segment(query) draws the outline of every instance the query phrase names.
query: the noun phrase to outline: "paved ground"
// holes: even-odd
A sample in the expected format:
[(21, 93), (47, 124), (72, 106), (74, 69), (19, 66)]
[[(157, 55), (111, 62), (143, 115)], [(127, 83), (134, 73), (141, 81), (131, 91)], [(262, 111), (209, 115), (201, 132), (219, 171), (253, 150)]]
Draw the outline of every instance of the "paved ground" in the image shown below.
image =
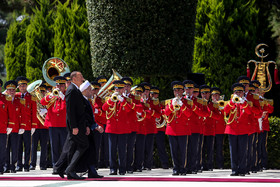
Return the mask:
[[(42, 171), (37, 167), (35, 171), (25, 172), (19, 172), (14, 174), (10, 173), (5, 174), (0, 177), (0, 186), (33, 186), (48, 187), (69, 186), (73, 187), (82, 186), (100, 186), (105, 187), (120, 186), (124, 187), (141, 186), (152, 186), (169, 187), (173, 185), (180, 186), (184, 186), (188, 185), (195, 186), (203, 186), (207, 185), (207, 187), (215, 186), (216, 187), (236, 187), (238, 184), (238, 187), (245, 186), (263, 187), (280, 186), (280, 183), (267, 183), (235, 182), (185, 182), (157, 181), (63, 181), (57, 180), (53, 181), (25, 181), (27, 180), (22, 181), (12, 180), (8, 181), (3, 179), (6, 177), (18, 176), (31, 177), (35, 176), (50, 177), (56, 177), (56, 175), (52, 175), (52, 169), (47, 169), (46, 171)], [(178, 178), (216, 178), (237, 179), (241, 177), (230, 177), (231, 170), (215, 170), (211, 172), (208, 171), (194, 175), (178, 176)], [(171, 175), (172, 171), (171, 169), (167, 170), (159, 169), (154, 169), (151, 171), (144, 171), (140, 173), (126, 174), (124, 177), (155, 177), (172, 178), (176, 178)], [(265, 170), (267, 171), (260, 172), (256, 174), (252, 174), (241, 178), (252, 179), (256, 178), (261, 179), (280, 179), (280, 170)], [(113, 177), (108, 175), (109, 173), (109, 169), (99, 169), (98, 173), (107, 177)], [(116, 177), (123, 177), (118, 175)]]

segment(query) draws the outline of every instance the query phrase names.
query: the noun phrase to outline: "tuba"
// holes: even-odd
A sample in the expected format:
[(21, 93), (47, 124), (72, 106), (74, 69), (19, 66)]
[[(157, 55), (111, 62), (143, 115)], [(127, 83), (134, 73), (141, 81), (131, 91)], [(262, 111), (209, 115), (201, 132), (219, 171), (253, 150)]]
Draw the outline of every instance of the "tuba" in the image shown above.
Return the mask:
[(54, 57), (47, 59), (44, 63), (42, 69), (43, 76), (46, 82), (52, 86), (55, 87), (56, 85), (54, 80), (53, 79), (57, 76), (62, 76), (67, 73), (70, 73), (70, 70), (66, 62), (65, 63), (62, 59), (55, 57)]
[(36, 115), (38, 119), (41, 123), (42, 124), (44, 125), (46, 115), (45, 113), (42, 117), (40, 114), (41, 109), (46, 109), (46, 106), (43, 106), (40, 102), (43, 97), (43, 95), (41, 93), (39, 88), (42, 83), (42, 80), (38, 80), (28, 85), (27, 90), (32, 96), (37, 98), (37, 103), (36, 101), (37, 106), (37, 110)]
[(112, 91), (111, 90), (113, 87), (113, 82), (116, 80), (121, 80), (122, 78), (122, 76), (117, 72), (113, 69), (113, 74), (108, 81), (99, 91), (97, 95), (102, 98), (105, 98), (112, 95)]

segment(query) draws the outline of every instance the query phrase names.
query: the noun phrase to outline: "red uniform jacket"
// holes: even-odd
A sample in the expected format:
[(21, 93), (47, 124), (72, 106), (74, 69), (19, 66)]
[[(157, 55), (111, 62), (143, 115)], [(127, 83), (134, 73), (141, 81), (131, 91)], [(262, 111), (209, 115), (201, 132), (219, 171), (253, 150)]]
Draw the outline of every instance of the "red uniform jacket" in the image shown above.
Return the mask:
[(241, 135), (248, 134), (249, 132), (249, 121), (251, 120), (249, 117), (252, 112), (252, 110), (248, 103), (246, 101), (242, 104), (237, 104), (232, 102), (232, 100), (230, 100), (230, 102), (225, 106), (224, 111), (229, 117), (227, 125), (226, 124), (225, 134), (237, 135)]
[[(148, 134), (155, 134), (157, 133), (156, 122), (156, 118), (160, 118), (161, 114), (161, 109), (159, 103), (159, 101), (154, 101), (150, 99), (149, 98), (146, 102), (147, 108), (146, 112), (148, 117), (145, 120), (146, 125), (145, 126), (147, 135)], [(148, 108), (150, 109), (152, 110), (148, 110)]]
[[(160, 123), (159, 121), (160, 124), (163, 123), (164, 119), (165, 120), (162, 115), (163, 114), (165, 114), (165, 105), (161, 103), (160, 104), (161, 112)], [(161, 131), (165, 132), (166, 130), (166, 126), (162, 126), (164, 127), (158, 128), (157, 129), (158, 132)]]
[(259, 96), (255, 95), (254, 95), (251, 93), (249, 91), (246, 97), (247, 100), (253, 103), (252, 110), (252, 115), (251, 113), (249, 117), (251, 120), (249, 122), (249, 134), (254, 134), (252, 133), (260, 132), (258, 121), (258, 118), (261, 117), (261, 108), (259, 102)]
[(215, 130), (216, 134), (224, 134), (226, 126), (225, 124), (224, 115), (224, 109), (220, 110), (220, 111), (222, 118), (221, 118), (217, 120), (216, 119), (216, 123)]
[(273, 106), (269, 104), (265, 104), (262, 108), (262, 111), (267, 111), (267, 113), (263, 119), (262, 126), (262, 131), (270, 131), (269, 120), (268, 121), (269, 114), (271, 114), (273, 112), (274, 108)]
[(7, 103), (7, 99), (6, 101), (5, 94), (4, 96), (1, 92), (0, 94), (0, 117), (1, 115), (0, 120), (0, 133), (4, 134), (8, 133), (6, 131), (8, 123), (8, 116)]
[[(98, 125), (103, 127), (104, 129), (104, 125), (105, 125), (107, 121), (105, 112), (102, 109), (103, 103), (102, 98), (101, 98), (97, 96), (97, 97), (91, 100), (91, 101), (93, 108), (94, 118), (95, 116), (95, 121)], [(96, 114), (94, 113), (95, 111), (96, 108), (98, 111), (98, 113)]]
[(191, 105), (187, 104), (187, 102), (183, 97), (182, 100), (183, 104), (177, 112), (176, 110), (175, 112), (174, 107), (172, 104), (172, 99), (170, 102), (165, 108), (165, 115), (167, 116), (167, 120), (166, 135), (178, 136), (191, 135), (191, 129), (187, 122), (187, 119), (191, 117), (192, 113), (193, 114)]
[(187, 119), (188, 126), (189, 124), (191, 128), (191, 133), (196, 133), (203, 134), (203, 119), (209, 116), (209, 112), (207, 106), (201, 103), (202, 99), (193, 97), (191, 97), (191, 98), (193, 102), (193, 113), (191, 117)]
[(143, 106), (140, 103), (140, 96), (135, 96), (131, 94), (128, 95), (129, 98), (126, 98), (127, 102), (129, 102), (131, 107), (131, 109), (128, 113), (127, 122), (130, 127), (132, 133), (133, 132), (137, 132), (139, 127), (139, 125), (137, 121), (138, 117), (137, 119), (136, 114), (137, 116), (136, 112), (140, 112), (140, 114), (143, 110)]
[(215, 136), (216, 132), (215, 133), (216, 126), (216, 122), (221, 119), (223, 119), (223, 116), (219, 110), (217, 104), (214, 105), (213, 102), (209, 102), (208, 104), (208, 108), (210, 112), (210, 114), (206, 119), (204, 124), (203, 133), (206, 136)]
[(24, 98), (21, 98), (21, 93), (19, 92), (20, 93), (16, 93), (16, 97), (17, 96), (20, 98), (23, 110), (22, 111), (21, 120), (20, 129), (24, 129), (28, 131), (32, 130), (30, 129), (32, 128), (36, 128), (37, 124), (37, 109), (36, 98), (30, 95), (30, 93), (26, 93), (24, 96)]
[(128, 116), (128, 112), (131, 110), (131, 106), (124, 98), (123, 102), (117, 101), (118, 102), (113, 102), (110, 97), (110, 99), (103, 104), (102, 108), (106, 113), (107, 122), (106, 124), (106, 128), (105, 132), (107, 133), (118, 134), (124, 134), (131, 133), (131, 130), (129, 125), (126, 120)]
[(17, 96), (15, 96), (13, 100), (11, 97), (6, 97), (10, 99), (7, 100), (8, 120), (8, 127), (11, 128), (12, 128), (12, 133), (18, 133), (20, 124), (21, 123), (22, 105), (21, 103), (20, 105), (20, 98)]
[(41, 104), (46, 106), (50, 103), (51, 103), (46, 116), (45, 123), (44, 125), (48, 127), (66, 127), (66, 101), (61, 99), (60, 97), (50, 97), (50, 95), (48, 95), (41, 99)]

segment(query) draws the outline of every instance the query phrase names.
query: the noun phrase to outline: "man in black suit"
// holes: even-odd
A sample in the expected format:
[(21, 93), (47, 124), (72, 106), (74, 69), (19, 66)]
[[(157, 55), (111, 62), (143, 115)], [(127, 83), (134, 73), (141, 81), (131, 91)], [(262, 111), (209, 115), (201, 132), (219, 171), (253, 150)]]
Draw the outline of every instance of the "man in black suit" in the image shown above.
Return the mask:
[(83, 83), (84, 79), (82, 73), (77, 71), (75, 71), (70, 74), (71, 83), (67, 90), (66, 95), (66, 120), (68, 132), (68, 139), (65, 141), (69, 141), (69, 151), (68, 158), (69, 164), (65, 171), (68, 179), (84, 179), (83, 177), (79, 177), (76, 173), (75, 170), (77, 163), (81, 157), (87, 149), (89, 145), (87, 136), (90, 132), (89, 126), (87, 126), (85, 106), (84, 103), (84, 98), (82, 94), (79, 89), (79, 86)]

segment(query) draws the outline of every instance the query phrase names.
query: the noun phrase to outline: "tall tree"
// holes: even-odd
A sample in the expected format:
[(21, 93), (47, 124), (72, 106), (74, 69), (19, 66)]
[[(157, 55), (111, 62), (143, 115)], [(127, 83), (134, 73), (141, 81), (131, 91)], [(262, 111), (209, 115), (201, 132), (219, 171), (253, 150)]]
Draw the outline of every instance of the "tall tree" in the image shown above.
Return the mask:
[(254, 52), (255, 47), (258, 43), (257, 36), (259, 20), (258, 19), (258, 10), (255, 4), (255, 0), (199, 0), (197, 12), (196, 28), (199, 28), (195, 38), (194, 61), (193, 68), (193, 72), (204, 73), (208, 84), (218, 86), (229, 96), (231, 86), (241, 74), (245, 74), (247, 61), (255, 57)]
[(28, 26), (26, 36), (27, 46), (26, 44), (27, 49), (26, 66), (26, 77), (32, 80), (42, 79), (42, 68), (44, 61), (53, 56), (54, 45), (53, 43), (54, 33), (53, 29), (54, 17), (55, 17), (53, 9), (54, 5), (50, 4), (49, 0), (41, 0), (37, 2), (39, 3), (39, 7), (37, 7), (33, 10), (34, 14), (31, 19), (31, 24)]
[(7, 73), (7, 80), (14, 79), (18, 76), (21, 75), (25, 76), (26, 70), (25, 72), (26, 54), (26, 33), (27, 27), (30, 23), (29, 16), (25, 16), (23, 20), (19, 21), (13, 20), (15, 21), (11, 24), (7, 34), (7, 37), (5, 47), (5, 58), (4, 62), (6, 67)]
[(55, 36), (54, 39), (54, 56), (64, 59), (69, 66), (71, 70), (77, 70), (82, 71), (86, 79), (92, 79), (91, 60), (90, 53), (89, 34), (88, 29), (87, 12), (86, 5), (84, 1), (80, 1), (74, 0), (70, 6), (69, 1), (63, 4), (59, 3), (57, 10), (57, 16), (54, 25)]
[(113, 1), (93, 0), (87, 0), (89, 27), (91, 39), (92, 65), (94, 77), (101, 74), (110, 75), (112, 67), (124, 75), (150, 77), (162, 76), (163, 77), (176, 75), (182, 77), (186, 76), (186, 73), (191, 71), (194, 40), (194, 26), (197, 0), (168, 0), (146, 1), (129, 1), (117, 0)]

